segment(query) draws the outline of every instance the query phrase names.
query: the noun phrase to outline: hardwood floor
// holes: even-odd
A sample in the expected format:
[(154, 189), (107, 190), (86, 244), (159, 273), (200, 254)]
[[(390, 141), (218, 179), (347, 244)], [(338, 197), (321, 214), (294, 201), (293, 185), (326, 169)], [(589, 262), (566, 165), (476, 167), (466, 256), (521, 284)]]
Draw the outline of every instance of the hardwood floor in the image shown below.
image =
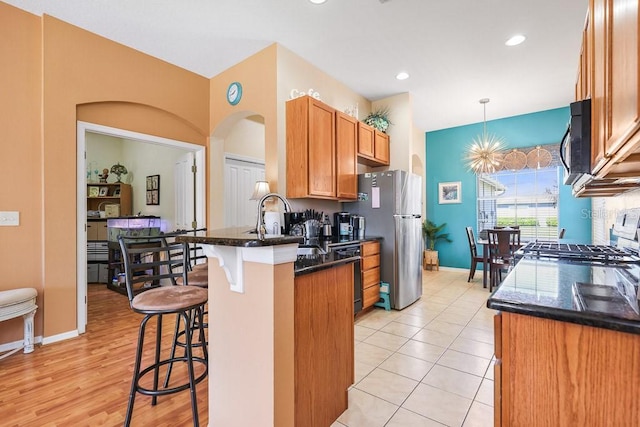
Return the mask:
[[(77, 338), (44, 346), (37, 346), (32, 354), (17, 353), (0, 362), (0, 425), (25, 427), (62, 426), (119, 426), (123, 424), (131, 381), (138, 329), (142, 316), (130, 311), (126, 297), (108, 289), (103, 285), (89, 285), (88, 294), (89, 301), (87, 333)], [(192, 426), (192, 419), (189, 391), (158, 398), (157, 406), (152, 406), (150, 397), (137, 394), (133, 414), (132, 426)], [(198, 409), (201, 426), (206, 426), (208, 422), (208, 377), (197, 386)], [(148, 322), (143, 363), (151, 359), (156, 328), (155, 320)], [(163, 323), (163, 343), (170, 343), (176, 318), (167, 318)], [(183, 381), (186, 376), (184, 366), (175, 366), (171, 378), (171, 384)], [(202, 369), (197, 368), (196, 376)]]

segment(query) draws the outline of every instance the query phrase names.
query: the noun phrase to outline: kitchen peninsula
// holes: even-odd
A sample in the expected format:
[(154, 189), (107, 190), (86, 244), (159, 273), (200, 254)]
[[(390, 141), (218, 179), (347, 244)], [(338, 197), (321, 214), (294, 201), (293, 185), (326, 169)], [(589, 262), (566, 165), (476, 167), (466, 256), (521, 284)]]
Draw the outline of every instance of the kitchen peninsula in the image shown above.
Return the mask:
[(358, 257), (327, 257), (310, 268), (308, 264), (296, 271), (297, 249), (303, 238), (291, 236), (278, 236), (263, 238), (248, 232), (249, 227), (209, 230), (205, 236), (180, 236), (177, 240), (201, 245), (209, 259), (209, 408), (211, 425), (238, 426), (330, 426), (348, 406), (347, 390), (354, 380), (353, 334), (353, 263)]
[(623, 426), (636, 425), (640, 416), (640, 317), (637, 312), (637, 297), (626, 299), (615, 287), (626, 281), (633, 287), (635, 281), (627, 278), (637, 277), (640, 266), (632, 264), (624, 265), (608, 263), (576, 263), (575, 261), (540, 259), (522, 259), (488, 300), (488, 307), (501, 311), (495, 317), (495, 395), (494, 402), (496, 426), (589, 425), (595, 426), (616, 425)]

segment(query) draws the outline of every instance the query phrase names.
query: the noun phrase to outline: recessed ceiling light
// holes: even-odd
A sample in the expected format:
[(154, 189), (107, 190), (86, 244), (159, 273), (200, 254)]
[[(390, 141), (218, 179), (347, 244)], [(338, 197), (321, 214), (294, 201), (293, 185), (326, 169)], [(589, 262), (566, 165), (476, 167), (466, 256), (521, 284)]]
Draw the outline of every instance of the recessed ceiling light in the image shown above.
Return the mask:
[(523, 35), (515, 35), (508, 39), (505, 43), (505, 45), (510, 46), (515, 46), (520, 44), (525, 41), (526, 37)]
[(405, 72), (401, 72), (396, 75), (396, 79), (400, 80), (404, 80), (408, 78), (409, 76), (409, 74)]
[(322, 4), (326, 2), (326, 0), (309, 0), (311, 3), (316, 4)]

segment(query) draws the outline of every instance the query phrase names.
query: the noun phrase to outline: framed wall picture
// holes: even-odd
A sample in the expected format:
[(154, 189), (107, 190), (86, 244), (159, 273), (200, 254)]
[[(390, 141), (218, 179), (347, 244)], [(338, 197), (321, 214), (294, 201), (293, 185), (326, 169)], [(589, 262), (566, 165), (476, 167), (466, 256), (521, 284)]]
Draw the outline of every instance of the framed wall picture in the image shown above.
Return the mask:
[(438, 198), (439, 204), (461, 203), (461, 182), (443, 182), (438, 184)]
[(146, 177), (146, 205), (159, 205), (160, 201), (160, 175), (152, 175)]
[(99, 191), (99, 195), (100, 197), (104, 197), (108, 196), (108, 192), (109, 188), (107, 187), (100, 187)]

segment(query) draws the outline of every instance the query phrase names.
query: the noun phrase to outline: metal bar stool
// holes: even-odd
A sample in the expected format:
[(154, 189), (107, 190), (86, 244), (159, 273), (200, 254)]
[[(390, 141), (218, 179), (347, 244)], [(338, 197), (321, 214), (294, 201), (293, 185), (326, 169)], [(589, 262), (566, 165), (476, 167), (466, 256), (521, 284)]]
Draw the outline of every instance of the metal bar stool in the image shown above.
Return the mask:
[[(208, 268), (207, 264), (194, 264), (199, 259), (198, 252), (202, 248), (195, 246), (188, 246), (187, 252), (179, 251), (169, 251), (169, 257), (180, 257), (184, 256), (187, 260), (188, 269), (187, 272), (187, 283), (183, 283), (182, 276), (176, 277), (173, 284), (178, 285), (194, 286), (208, 289)], [(186, 348), (186, 342), (183, 338), (186, 331), (180, 327), (180, 323), (176, 322), (173, 342), (169, 358), (174, 358), (177, 347)], [(174, 240), (176, 236), (187, 234), (192, 234), (197, 235), (197, 233), (206, 231), (206, 227), (201, 229), (185, 230), (180, 230), (169, 233), (163, 233), (161, 237), (164, 245), (170, 245)], [(206, 334), (201, 334), (197, 343), (192, 343), (192, 347), (207, 346)], [(164, 382), (164, 387), (167, 387), (170, 380), (173, 364), (170, 362)], [(199, 329), (198, 318), (192, 316), (192, 324), (191, 331)], [(208, 326), (206, 321), (203, 321), (203, 328), (207, 330)], [(208, 312), (204, 311), (202, 315), (206, 316)]]
[[(167, 244), (157, 237), (131, 237), (119, 236), (119, 242), (124, 262), (127, 294), (133, 311), (145, 315), (140, 325), (133, 376), (124, 426), (130, 426), (136, 394), (138, 393), (152, 397), (152, 405), (156, 405), (158, 396), (167, 395), (189, 389), (194, 426), (199, 426), (196, 393), (196, 385), (206, 377), (208, 372), (208, 357), (206, 345), (201, 345), (202, 356), (194, 356), (193, 351), (193, 324), (197, 325), (200, 338), (204, 337), (203, 318), (204, 307), (208, 297), (208, 290), (199, 287), (174, 285), (179, 276), (184, 284), (188, 284), (188, 257), (183, 256), (179, 258), (171, 254), (181, 250), (184, 255), (188, 249), (186, 244), (178, 243)], [(173, 355), (165, 359), (161, 359), (162, 318), (166, 315), (176, 315), (176, 322), (182, 322), (185, 333), (185, 355), (180, 357)], [(173, 365), (175, 363), (186, 363), (189, 381), (170, 387), (159, 388), (159, 377), (161, 368)], [(157, 321), (155, 353), (154, 362), (142, 369), (142, 358), (147, 322), (155, 316)], [(148, 373), (153, 373), (153, 388), (144, 387), (140, 384), (142, 378)], [(203, 367), (202, 373), (196, 377), (194, 363), (200, 363)], [(135, 289), (143, 291), (136, 294)]]

